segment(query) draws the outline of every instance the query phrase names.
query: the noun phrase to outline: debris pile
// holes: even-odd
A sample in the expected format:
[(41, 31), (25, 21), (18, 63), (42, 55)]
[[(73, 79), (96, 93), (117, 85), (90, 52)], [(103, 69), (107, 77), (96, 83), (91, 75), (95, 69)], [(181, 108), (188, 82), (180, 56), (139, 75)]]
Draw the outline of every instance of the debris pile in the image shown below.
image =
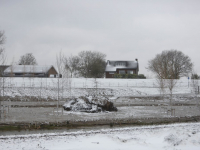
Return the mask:
[(78, 98), (74, 98), (70, 100), (63, 105), (64, 110), (69, 111), (78, 111), (82, 112), (95, 113), (105, 111), (117, 111), (117, 109), (112, 102), (111, 103), (107, 97), (100, 96), (98, 97), (87, 96), (83, 97), (84, 96)]

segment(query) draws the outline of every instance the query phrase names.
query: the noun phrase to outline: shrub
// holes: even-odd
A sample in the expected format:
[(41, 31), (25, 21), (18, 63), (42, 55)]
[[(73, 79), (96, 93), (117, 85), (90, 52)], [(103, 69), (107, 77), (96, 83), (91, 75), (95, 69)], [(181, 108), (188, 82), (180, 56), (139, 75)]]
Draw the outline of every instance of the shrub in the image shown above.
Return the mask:
[(145, 79), (147, 78), (143, 75), (145, 74), (139, 74), (138, 77), (140, 79)]
[(200, 75), (199, 77), (198, 74), (192, 74), (191, 79), (200, 79)]
[(114, 78), (121, 78), (134, 79), (138, 79), (136, 78), (142, 79), (146, 79), (146, 77), (142, 74), (137, 75), (135, 74), (116, 74), (118, 73), (114, 74)]

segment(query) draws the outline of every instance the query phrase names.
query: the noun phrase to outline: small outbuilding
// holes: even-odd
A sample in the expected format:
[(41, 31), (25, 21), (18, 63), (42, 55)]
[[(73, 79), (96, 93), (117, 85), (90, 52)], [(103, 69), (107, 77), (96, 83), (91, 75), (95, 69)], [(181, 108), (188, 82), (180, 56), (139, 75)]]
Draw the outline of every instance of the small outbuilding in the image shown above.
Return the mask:
[(138, 75), (139, 70), (139, 66), (138, 61), (136, 58), (135, 61), (114, 61), (108, 60), (106, 65), (105, 72), (105, 77), (108, 78), (114, 78), (114, 74), (134, 74)]
[(45, 66), (39, 65), (13, 65), (8, 67), (4, 70), (3, 75), (5, 77), (55, 77), (59, 76), (57, 75), (58, 73), (54, 67), (53, 65), (49, 66), (43, 65)]

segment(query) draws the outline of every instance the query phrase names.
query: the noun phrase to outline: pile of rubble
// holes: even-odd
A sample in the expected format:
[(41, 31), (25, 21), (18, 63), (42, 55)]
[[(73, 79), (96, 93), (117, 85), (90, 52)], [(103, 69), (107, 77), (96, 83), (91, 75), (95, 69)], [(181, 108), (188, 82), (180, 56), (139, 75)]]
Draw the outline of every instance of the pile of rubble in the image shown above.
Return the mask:
[(63, 105), (64, 110), (69, 111), (78, 111), (82, 112), (95, 113), (105, 111), (117, 111), (117, 109), (114, 105), (107, 97), (100, 96), (96, 97), (88, 96), (83, 97), (83, 96), (78, 98), (74, 98), (70, 100)]

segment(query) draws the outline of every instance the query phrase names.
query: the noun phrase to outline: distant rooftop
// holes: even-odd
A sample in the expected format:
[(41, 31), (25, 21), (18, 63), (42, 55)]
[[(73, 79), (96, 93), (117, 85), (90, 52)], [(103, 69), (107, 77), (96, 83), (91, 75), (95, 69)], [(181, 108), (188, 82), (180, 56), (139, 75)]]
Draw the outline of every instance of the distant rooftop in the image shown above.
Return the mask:
[(4, 70), (4, 73), (11, 73), (9, 72), (18, 73), (44, 73), (48, 72), (48, 70), (52, 67), (54, 66), (50, 65), (42, 65), (44, 66), (40, 65), (12, 65), (14, 66), (9, 66), (8, 68)]

